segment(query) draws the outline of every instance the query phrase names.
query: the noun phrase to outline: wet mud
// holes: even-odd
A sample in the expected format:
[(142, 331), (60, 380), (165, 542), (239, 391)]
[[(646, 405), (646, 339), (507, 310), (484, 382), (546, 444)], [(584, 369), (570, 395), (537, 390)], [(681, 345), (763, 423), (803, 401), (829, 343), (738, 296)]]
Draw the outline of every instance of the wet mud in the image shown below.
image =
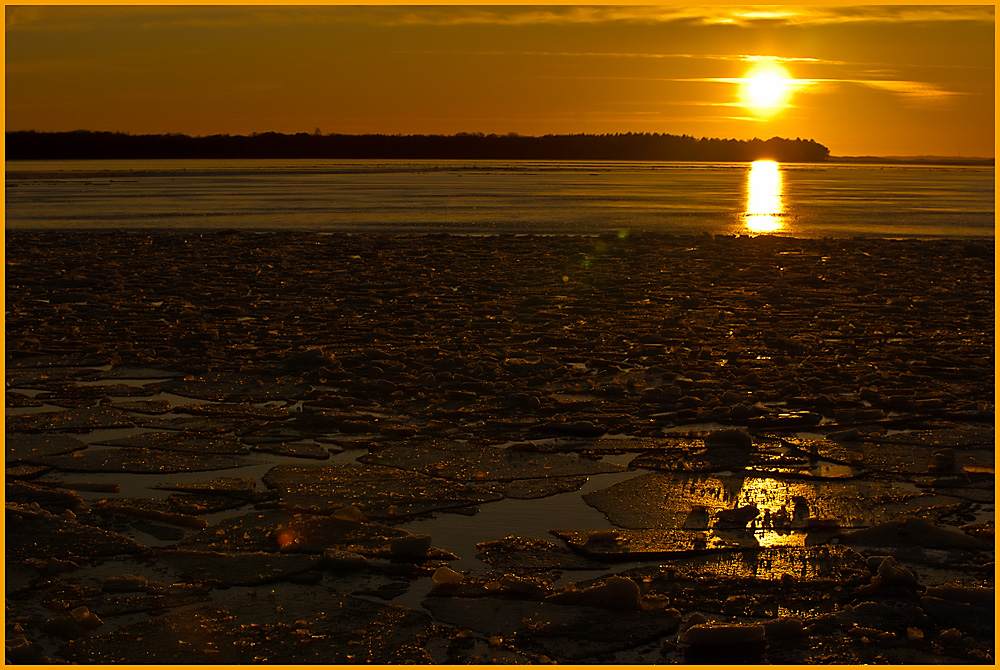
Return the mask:
[(6, 660), (11, 663), (351, 664), (356, 663), (799, 663), (992, 664), (994, 657), (994, 265), (992, 240), (814, 240), (654, 235), (453, 237), (292, 233), (8, 232), (6, 238)]

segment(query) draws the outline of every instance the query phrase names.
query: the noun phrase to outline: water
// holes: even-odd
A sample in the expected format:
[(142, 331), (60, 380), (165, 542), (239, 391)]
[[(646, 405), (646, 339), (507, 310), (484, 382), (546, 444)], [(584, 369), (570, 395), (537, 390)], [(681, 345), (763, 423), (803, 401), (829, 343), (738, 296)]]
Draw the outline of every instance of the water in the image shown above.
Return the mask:
[(293, 159), (279, 160), (16, 161), (6, 163), (6, 229), (219, 229), (488, 234), (504, 233), (589, 234), (626, 230), (692, 234), (755, 234), (768, 232), (799, 237), (992, 237), (994, 228), (994, 171), (992, 167), (817, 164), (520, 161), (378, 161)]

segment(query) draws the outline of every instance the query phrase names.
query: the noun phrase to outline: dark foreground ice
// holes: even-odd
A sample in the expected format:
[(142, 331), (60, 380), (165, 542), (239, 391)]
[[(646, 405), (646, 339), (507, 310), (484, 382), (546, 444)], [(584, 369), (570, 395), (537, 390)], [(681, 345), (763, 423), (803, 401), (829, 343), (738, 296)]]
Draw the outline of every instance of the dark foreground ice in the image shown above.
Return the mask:
[(994, 279), (992, 242), (641, 236), (563, 237), (366, 236), (217, 233), (8, 232), (6, 240), (6, 657), (9, 662), (146, 663), (992, 663), (994, 654)]

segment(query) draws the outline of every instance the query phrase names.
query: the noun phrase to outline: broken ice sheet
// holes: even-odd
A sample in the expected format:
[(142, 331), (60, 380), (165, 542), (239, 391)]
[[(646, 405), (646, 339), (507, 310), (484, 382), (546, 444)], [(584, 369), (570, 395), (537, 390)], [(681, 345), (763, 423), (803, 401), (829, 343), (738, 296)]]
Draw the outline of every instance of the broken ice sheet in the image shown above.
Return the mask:
[[(985, 458), (991, 466), (993, 453), (982, 448), (943, 447), (931, 446), (925, 443), (917, 444), (877, 440), (873, 440), (858, 445), (857, 449), (860, 454), (860, 461), (866, 468), (892, 474), (911, 475), (934, 474), (944, 475), (962, 473), (965, 465), (982, 465)], [(950, 455), (947, 464), (941, 464), (935, 455), (947, 450)]]
[(595, 655), (629, 649), (676, 632), (678, 624), (676, 619), (654, 612), (615, 611), (611, 617), (608, 610), (591, 607), (499, 598), (450, 598), (433, 596), (423, 599), (422, 604), (438, 621), (473, 630), (492, 637), (514, 639), (519, 649), (542, 654), (564, 662), (591, 662)]
[(234, 594), (212, 605), (205, 605), (159, 618), (124, 625), (109, 633), (75, 640), (62, 649), (66, 659), (83, 664), (139, 663), (202, 664), (306, 663), (319, 665), (366, 663), (387, 664), (427, 660), (419, 642), (431, 631), (431, 621), (428, 615), (392, 605), (381, 604), (312, 587), (283, 588), (266, 597)]
[(357, 459), (362, 462), (416, 471), (432, 476), (466, 482), (505, 481), (553, 476), (566, 477), (624, 471), (623, 467), (617, 465), (556, 454), (531, 453), (494, 447), (468, 448), (458, 451), (449, 448), (448, 443), (440, 441), (425, 442), (379, 448)]
[(235, 439), (231, 437), (206, 437), (194, 434), (188, 434), (171, 431), (161, 431), (133, 435), (121, 438), (97, 441), (93, 444), (121, 447), (128, 447), (198, 453), (205, 454), (240, 455), (248, 453), (248, 449)]
[(985, 551), (993, 548), (993, 542), (977, 538), (957, 530), (939, 527), (923, 519), (908, 517), (900, 519), (893, 519), (869, 528), (860, 529), (841, 536), (841, 543), (853, 546), (884, 547), (898, 547), (917, 546), (938, 549), (959, 549), (973, 551)]
[(212, 401), (232, 403), (265, 402), (271, 400), (283, 400), (302, 397), (308, 392), (309, 388), (278, 379), (274, 379), (266, 381), (257, 376), (242, 374), (212, 374), (195, 378), (175, 379), (147, 384), (146, 387), (156, 392), (166, 392), (180, 396)]
[(125, 384), (107, 384), (85, 385), (68, 383), (40, 385), (44, 390), (35, 396), (38, 400), (50, 401), (54, 404), (59, 404), (57, 400), (70, 399), (90, 400), (92, 404), (104, 397), (144, 397), (153, 395), (151, 391), (141, 387)]
[[(392, 539), (410, 536), (408, 532), (380, 524), (351, 521), (327, 515), (292, 514), (282, 511), (272, 510), (247, 514), (225, 519), (178, 544), (179, 548), (224, 552), (257, 552), (324, 553), (327, 549), (336, 548), (369, 557), (389, 557)], [(455, 556), (433, 547), (427, 557), (451, 560)]]
[(995, 428), (991, 426), (982, 426), (978, 425), (943, 429), (906, 431), (891, 434), (879, 438), (877, 442), (884, 443), (909, 444), (940, 448), (970, 446), (978, 445), (991, 446), (995, 443)]
[(588, 477), (553, 477), (530, 479), (520, 479), (509, 481), (490, 481), (473, 484), (478, 488), (510, 498), (517, 499), (535, 499), (578, 490), (588, 482)]
[[(677, 557), (662, 565), (628, 569), (617, 574), (637, 582), (644, 599), (668, 598), (671, 605), (684, 612), (695, 611), (714, 613), (726, 616), (776, 617), (800, 614), (813, 615), (836, 610), (843, 589), (867, 583), (870, 577), (864, 557), (850, 548), (831, 546), (815, 547), (777, 547)], [(599, 580), (588, 580), (577, 585), (581, 588)]]
[(671, 440), (667, 443), (663, 438), (624, 437), (607, 437), (592, 439), (566, 438), (550, 438), (517, 443), (509, 446), (508, 450), (544, 453), (572, 453), (600, 455), (641, 452), (661, 448), (677, 440)]
[(678, 473), (652, 473), (637, 476), (583, 496), (586, 502), (603, 513), (614, 525), (632, 529), (655, 528), (678, 529), (686, 526), (695, 530), (688, 518), (702, 509), (711, 520), (722, 510), (756, 505), (761, 515), (756, 521), (758, 527), (763, 525), (765, 514), (774, 522), (787, 517), (790, 527), (807, 527), (812, 519), (831, 519), (840, 527), (866, 527), (907, 514), (914, 514), (935, 507), (958, 502), (957, 498), (930, 493), (913, 493), (891, 483), (829, 480), (785, 480), (722, 474), (685, 476)]
[(756, 550), (746, 550), (676, 557), (668, 564), (656, 567), (643, 567), (626, 570), (619, 574), (631, 578), (642, 586), (654, 587), (658, 579), (666, 580), (684, 578), (696, 580), (701, 576), (706, 576), (771, 581), (780, 580), (786, 575), (801, 581), (816, 580), (826, 580), (844, 585), (851, 581), (865, 582), (868, 575), (864, 556), (853, 549), (835, 545), (810, 547), (767, 547)]
[(329, 448), (320, 445), (313, 442), (300, 441), (298, 442), (267, 442), (255, 444), (250, 447), (250, 451), (271, 453), (277, 455), (318, 460), (326, 460), (330, 458), (331, 452)]
[(183, 406), (183, 411), (190, 414), (214, 417), (233, 417), (271, 421), (281, 421), (292, 417), (294, 413), (282, 407), (269, 406), (260, 406), (244, 403), (205, 403), (203, 404), (192, 404)]
[(73, 437), (65, 435), (46, 435), (15, 433), (5, 433), (6, 459), (7, 464), (36, 459), (42, 457), (64, 454), (88, 448), (86, 443)]
[(142, 400), (140, 401), (129, 401), (115, 402), (111, 407), (127, 412), (131, 412), (150, 415), (159, 414), (164, 414), (171, 411), (172, 407), (168, 401), (162, 400)]
[(319, 555), (297, 554), (279, 554), (264, 552), (250, 552), (228, 553), (213, 551), (179, 550), (159, 550), (156, 555), (157, 566), (172, 570), (184, 581), (192, 583), (247, 586), (282, 580), (290, 576), (318, 568), (322, 559)]
[(85, 409), (69, 409), (61, 411), (42, 412), (31, 414), (10, 415), (6, 417), (5, 431), (17, 433), (29, 432), (64, 431), (85, 432), (91, 430), (113, 428), (126, 428), (134, 426), (134, 421), (122, 410), (111, 408), (87, 408)]
[(172, 515), (195, 516), (234, 509), (245, 504), (242, 500), (224, 496), (203, 495), (184, 493), (173, 493), (164, 498), (123, 498), (103, 499), (93, 503), (94, 510), (105, 510), (129, 514), (129, 510), (136, 510), (132, 515), (141, 516), (143, 511), (149, 512), (148, 518), (167, 521)]
[(321, 467), (295, 467), (282, 465), (271, 469), (263, 477), (264, 483), (278, 494), (278, 504), (284, 509), (327, 513), (347, 505), (356, 505), (365, 516), (372, 519), (410, 516), (427, 512), (464, 507), (502, 498), (497, 494), (481, 491), (460, 483), (394, 468), (374, 465), (345, 465)]
[(491, 447), (481, 447), (453, 441), (436, 440), (409, 445), (372, 448), (370, 453), (359, 458), (360, 462), (382, 465), (419, 472), (430, 476), (463, 482), (480, 489), (511, 498), (532, 499), (578, 490), (587, 482), (587, 475), (624, 470), (620, 466), (554, 454), (541, 454)]
[(656, 529), (578, 530), (555, 529), (549, 532), (565, 542), (574, 551), (584, 556), (602, 561), (628, 562), (663, 559), (675, 556), (714, 551), (758, 547), (759, 543), (755, 535), (747, 532), (724, 532)]
[(68, 509), (81, 512), (85, 506), (81, 497), (75, 493), (65, 488), (59, 487), (39, 486), (32, 482), (7, 481), (5, 487), (5, 503), (18, 503), (22, 505), (30, 505), (35, 504), (47, 510), (58, 513)]
[(155, 430), (178, 431), (187, 431), (192, 433), (221, 434), (234, 433), (238, 435), (244, 435), (267, 424), (263, 421), (237, 417), (229, 417), (176, 416), (172, 417), (162, 417), (138, 420), (141, 427)]
[(256, 497), (256, 480), (248, 477), (220, 477), (220, 478), (177, 484), (159, 484), (150, 488), (162, 490), (192, 493), (205, 493), (231, 497), (243, 500), (250, 500)]
[(145, 548), (128, 537), (69, 519), (63, 516), (27, 509), (15, 509), (8, 505), (6, 512), (6, 551), (8, 558), (24, 559), (31, 557), (48, 559), (53, 558), (62, 559), (76, 557), (92, 558), (142, 552)]
[(520, 570), (536, 571), (541, 570), (592, 570), (605, 568), (605, 564), (575, 555), (556, 543), (542, 539), (511, 536), (506, 538), (477, 544), (477, 558), (496, 569), (505, 571)]
[(105, 449), (91, 448), (84, 451), (43, 458), (32, 458), (32, 462), (50, 466), (58, 470), (72, 472), (130, 473), (138, 474), (153, 473), (169, 473), (222, 470), (264, 463), (263, 460), (247, 457), (167, 451), (160, 449), (144, 449), (128, 447), (110, 447)]
[(138, 367), (124, 367), (115, 367), (100, 373), (100, 379), (165, 379), (184, 376), (182, 372), (169, 370), (160, 368)]
[(669, 438), (655, 441), (651, 448), (641, 454), (630, 463), (635, 468), (687, 472), (710, 472), (724, 470), (740, 470), (747, 466), (755, 451), (760, 445), (753, 446), (729, 444), (707, 444), (703, 438)]

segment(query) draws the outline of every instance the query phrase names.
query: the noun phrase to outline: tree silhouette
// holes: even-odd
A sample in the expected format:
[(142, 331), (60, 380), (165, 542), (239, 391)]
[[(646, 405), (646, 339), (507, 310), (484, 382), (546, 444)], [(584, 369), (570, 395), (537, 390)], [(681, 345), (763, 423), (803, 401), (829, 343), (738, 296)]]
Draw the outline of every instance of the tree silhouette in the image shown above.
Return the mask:
[(13, 131), (6, 133), (7, 160), (51, 159), (290, 158), (373, 159), (626, 160), (661, 161), (747, 161), (771, 159), (783, 162), (823, 162), (829, 157), (830, 150), (812, 140), (774, 138), (745, 140), (724, 139), (653, 133), (586, 134), (527, 136), (511, 133), (506, 134), (460, 133), (453, 135), (362, 135), (322, 134), (318, 128), (312, 133), (283, 134), (271, 132), (236, 135), (221, 134), (194, 137), (181, 134), (155, 134), (135, 135), (117, 132), (74, 131), (62, 132)]

